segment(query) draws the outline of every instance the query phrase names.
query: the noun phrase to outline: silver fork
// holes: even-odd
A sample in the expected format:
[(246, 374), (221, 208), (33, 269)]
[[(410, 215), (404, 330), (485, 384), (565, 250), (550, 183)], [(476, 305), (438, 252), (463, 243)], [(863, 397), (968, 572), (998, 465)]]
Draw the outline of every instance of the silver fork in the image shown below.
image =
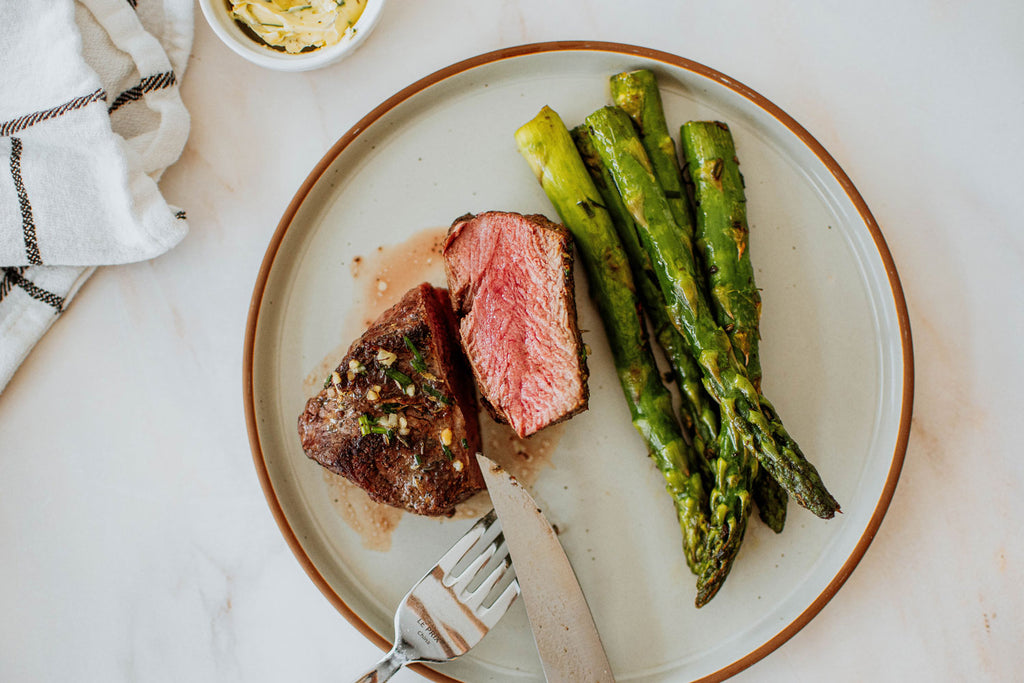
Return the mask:
[[(481, 640), (506, 612), (521, 591), (516, 578), (492, 601), (485, 605), (485, 600), (512, 565), (500, 531), (491, 543), (481, 549), (465, 568), (456, 575), (454, 570), (481, 538), (485, 537), (497, 520), (493, 510), (477, 521), (469, 530), (408, 593), (400, 604), (395, 616), (395, 641), (392, 648), (376, 667), (358, 679), (355, 683), (383, 683), (409, 662), (447, 662), (464, 654)], [(498, 565), (471, 592), (469, 588), (481, 571), (501, 548)]]

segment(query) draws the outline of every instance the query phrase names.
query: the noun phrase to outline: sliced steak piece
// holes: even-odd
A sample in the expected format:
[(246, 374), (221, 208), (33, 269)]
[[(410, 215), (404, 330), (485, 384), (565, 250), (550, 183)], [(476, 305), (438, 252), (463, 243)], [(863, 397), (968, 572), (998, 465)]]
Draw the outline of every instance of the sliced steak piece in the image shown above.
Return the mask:
[(458, 218), (450, 229), (443, 250), (447, 277), (462, 342), (486, 405), (497, 419), (508, 422), (518, 436), (526, 436), (586, 409), (588, 400), (587, 369), (583, 347), (577, 323), (572, 270), (572, 244), (569, 232), (542, 216), (502, 212), (489, 212)]
[(307, 456), (365, 489), (372, 499), (424, 515), (452, 514), (454, 506), (485, 487), (474, 455), (480, 448), (478, 413), (471, 373), (459, 344), (448, 292), (425, 283), (406, 293), (399, 302), (380, 316), (354, 344), (318, 395), (310, 399), (298, 421), (298, 433)]

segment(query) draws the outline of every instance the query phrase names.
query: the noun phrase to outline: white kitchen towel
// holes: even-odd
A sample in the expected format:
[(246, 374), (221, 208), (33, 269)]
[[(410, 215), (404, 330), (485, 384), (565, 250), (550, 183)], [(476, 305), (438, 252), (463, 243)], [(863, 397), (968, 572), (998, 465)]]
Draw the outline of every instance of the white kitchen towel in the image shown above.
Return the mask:
[(180, 156), (188, 135), (189, 119), (178, 90), (193, 40), (192, 0), (47, 0), (43, 2), (0, 2), (0, 19), (7, 37), (0, 45), (0, 392), (41, 335), (51, 326), (96, 266), (133, 262), (158, 256), (178, 243), (187, 231), (184, 212), (165, 203), (157, 184), (164, 170)]

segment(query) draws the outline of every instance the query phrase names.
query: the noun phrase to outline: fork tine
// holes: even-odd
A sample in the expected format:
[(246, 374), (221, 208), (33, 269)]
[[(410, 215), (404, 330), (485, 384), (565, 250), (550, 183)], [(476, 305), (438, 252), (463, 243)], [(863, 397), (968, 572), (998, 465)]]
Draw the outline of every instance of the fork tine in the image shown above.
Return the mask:
[(445, 577), (449, 577), (453, 569), (479, 539), (485, 535), (487, 531), (496, 520), (496, 516), (493, 510), (480, 519), (468, 530), (464, 536), (457, 541), (449, 551), (445, 553), (437, 563), (437, 567), (441, 569)]
[(515, 600), (520, 595), (520, 587), (517, 579), (513, 579), (512, 581), (492, 604), (490, 607), (475, 610), (475, 616), (489, 628), (493, 628)]
[(461, 596), (480, 571), (490, 560), (497, 550), (498, 543), (497, 538), (479, 552), (479, 553), (463, 571), (456, 577), (449, 577), (445, 582), (446, 585), (450, 585), (454, 593)]
[[(482, 582), (476, 589), (469, 593), (462, 596), (461, 601), (471, 609), (475, 611), (479, 608), (496, 583), (503, 577), (512, 564), (506, 547), (504, 555), (500, 562)], [(500, 534), (495, 540), (496, 547), (504, 541), (503, 536)]]

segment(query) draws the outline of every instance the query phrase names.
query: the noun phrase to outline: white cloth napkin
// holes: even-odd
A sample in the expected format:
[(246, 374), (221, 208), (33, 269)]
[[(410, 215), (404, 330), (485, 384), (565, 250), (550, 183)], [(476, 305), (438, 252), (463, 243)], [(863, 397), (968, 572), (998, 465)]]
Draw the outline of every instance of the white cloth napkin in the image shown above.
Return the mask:
[(189, 118), (178, 91), (193, 39), (192, 0), (20, 0), (0, 2), (0, 21), (6, 37), (0, 45), (0, 392), (40, 337), (60, 315), (96, 266), (132, 262), (155, 257), (177, 244), (188, 231), (184, 212), (166, 203), (157, 185), (163, 171), (180, 156), (189, 132)]

